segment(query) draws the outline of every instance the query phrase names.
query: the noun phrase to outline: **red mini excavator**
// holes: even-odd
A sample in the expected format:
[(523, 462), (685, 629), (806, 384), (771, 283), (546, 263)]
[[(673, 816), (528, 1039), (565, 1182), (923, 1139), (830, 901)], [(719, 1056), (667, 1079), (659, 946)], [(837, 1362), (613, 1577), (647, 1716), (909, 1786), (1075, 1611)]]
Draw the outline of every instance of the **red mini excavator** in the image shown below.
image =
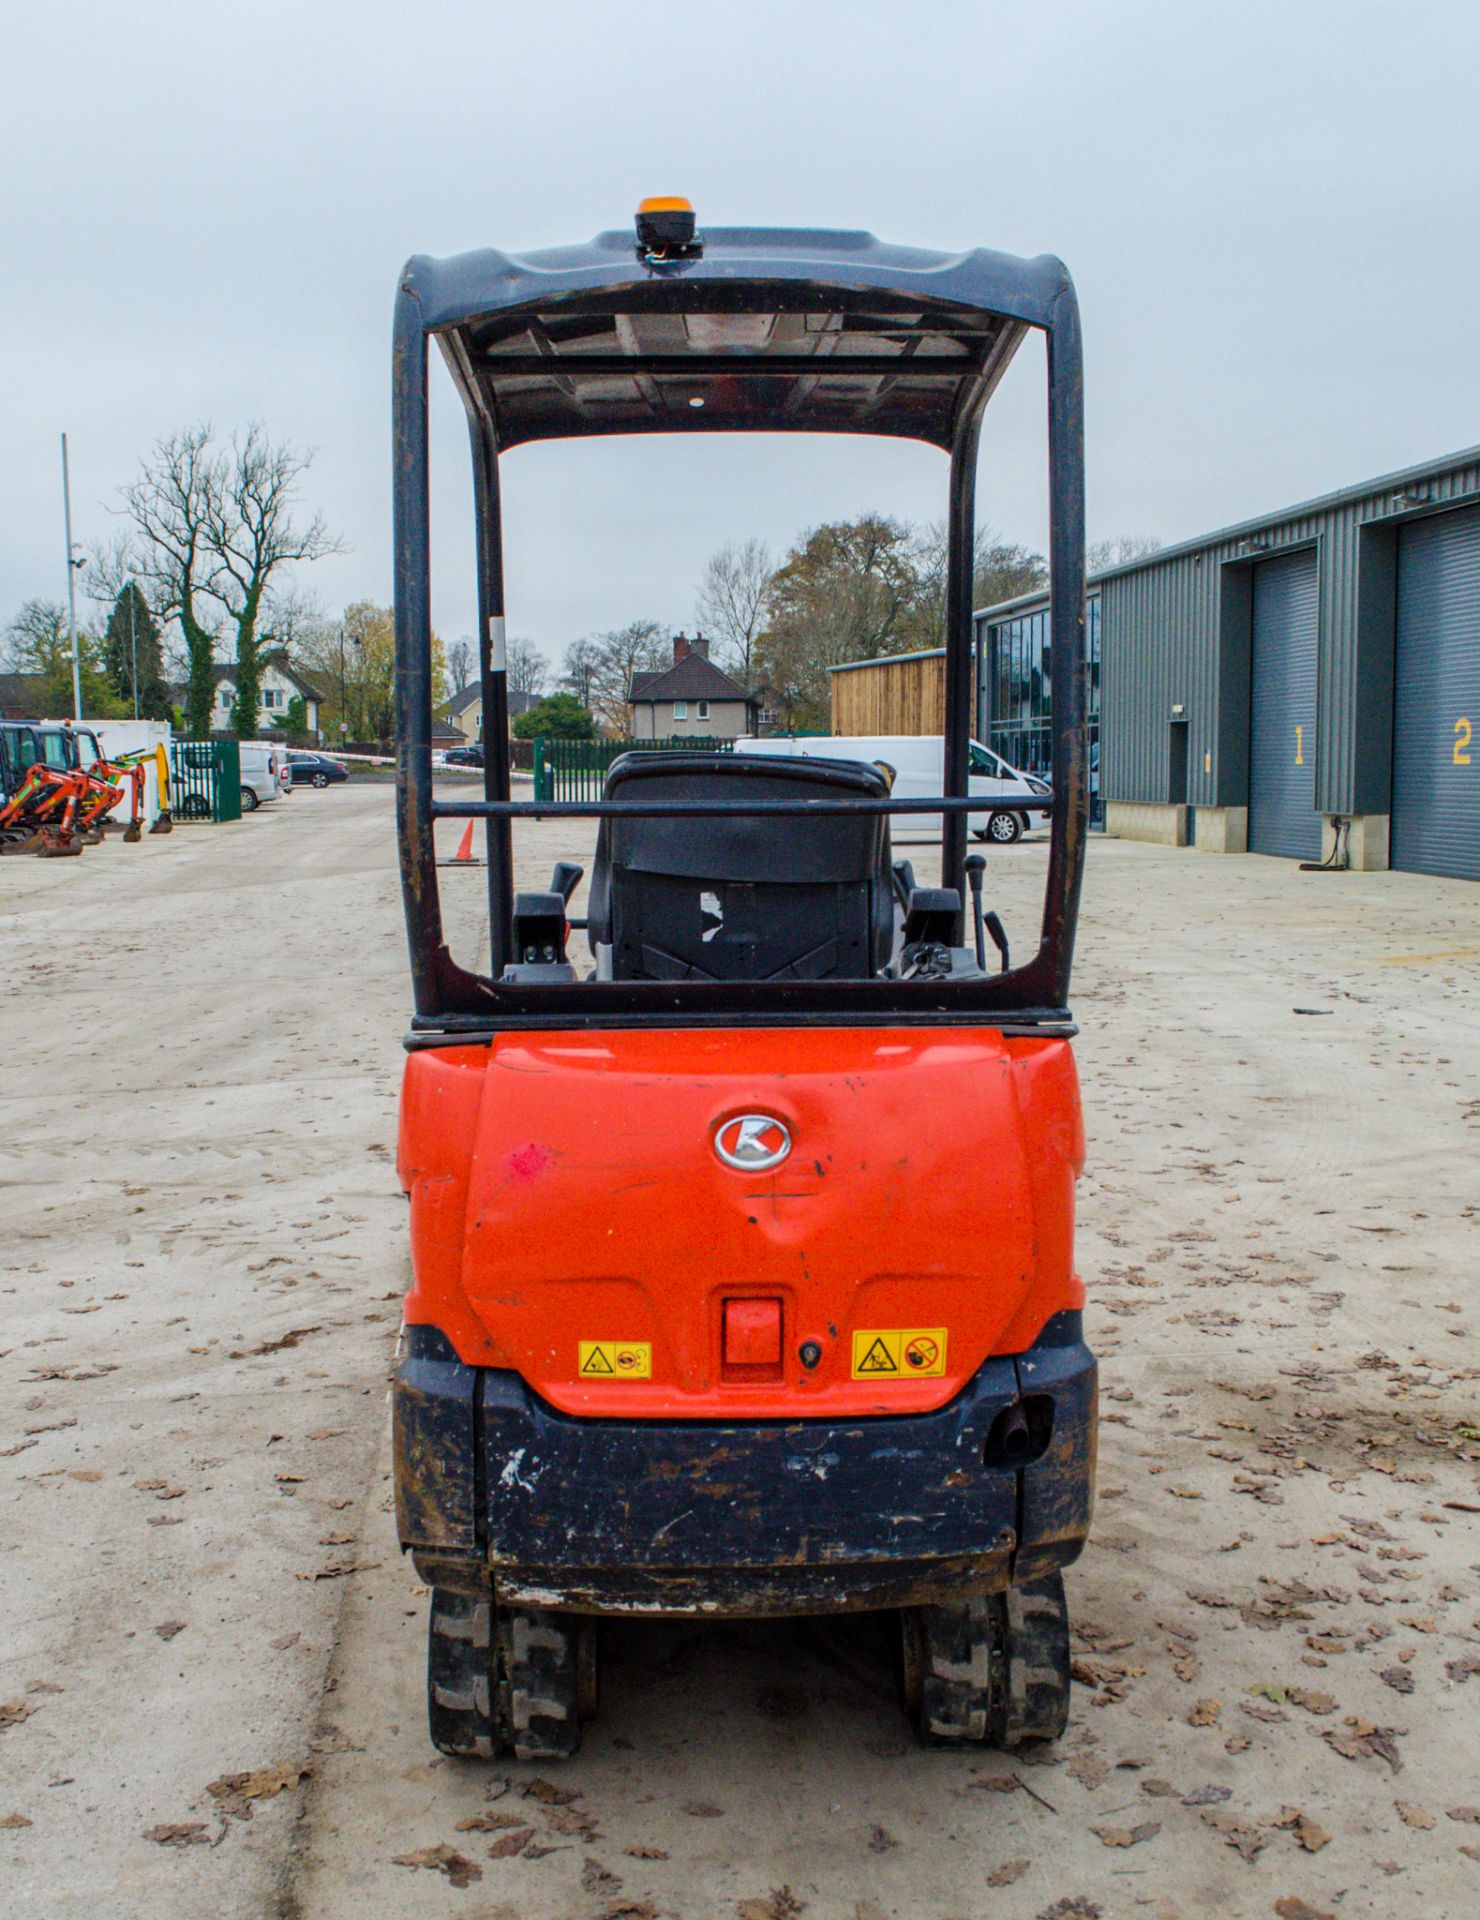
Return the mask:
[[(1068, 994), (1086, 828), (1082, 392), (1076, 296), (1058, 260), (892, 246), (855, 232), (699, 228), (684, 201), (645, 202), (634, 228), (524, 257), (485, 250), (405, 267), (395, 313), (394, 404), (399, 841), (415, 1000), (401, 1113), (400, 1174), (411, 1201), (412, 1280), (394, 1399), (398, 1530), (431, 1591), (427, 1688), (432, 1741), (448, 1754), (569, 1755), (597, 1701), (597, 1630), (611, 1615), (752, 1616), (877, 1609), (898, 1617), (906, 1705), (923, 1740), (1010, 1745), (1061, 1733), (1070, 1695), (1064, 1568), (1082, 1549), (1092, 1509), (1097, 1393), (1073, 1251), (1074, 1190), (1084, 1153)], [(860, 761), (685, 750), (622, 754), (597, 797), (562, 803), (511, 799), (498, 457), (523, 443), (610, 433), (760, 432), (885, 434), (937, 446), (949, 460), (943, 793), (900, 798), (886, 768)], [(1041, 921), (1009, 946), (968, 846), (973, 499), (981, 415), (1017, 347), (1035, 328), (1047, 340), (1054, 780)], [(470, 420), (476, 502), (485, 765), (481, 798), (433, 792), (427, 345), (437, 345)], [(487, 968), (457, 962), (444, 940), (433, 833), (440, 819), (484, 822), (489, 919)], [(570, 916), (583, 868), (562, 861), (544, 892), (514, 892), (511, 830), (530, 816), (595, 823), (585, 919)], [(938, 879), (892, 858), (890, 822), (917, 812), (944, 819)]]

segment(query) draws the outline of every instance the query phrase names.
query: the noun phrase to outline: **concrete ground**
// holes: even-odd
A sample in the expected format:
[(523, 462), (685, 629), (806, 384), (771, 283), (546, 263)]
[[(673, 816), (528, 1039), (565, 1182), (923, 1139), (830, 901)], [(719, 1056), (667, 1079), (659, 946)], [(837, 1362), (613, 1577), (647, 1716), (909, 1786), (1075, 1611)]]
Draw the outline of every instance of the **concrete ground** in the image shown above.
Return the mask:
[[(603, 1716), (564, 1770), (459, 1765), (434, 1755), (422, 1726), (423, 1593), (395, 1551), (384, 1391), (406, 1272), (403, 1206), (392, 1175), (394, 1108), (407, 996), (386, 787), (298, 794), (231, 829), (196, 829), (63, 862), (0, 862), (0, 1310), (0, 1877), (7, 1912), (28, 1916), (467, 1916), (467, 1920), (871, 1920), (1228, 1915), (1465, 1916), (1480, 1906), (1480, 1413), (1475, 1386), (1480, 1150), (1480, 919), (1474, 887), (1404, 875), (1301, 875), (1291, 865), (1097, 841), (1092, 850), (1075, 999), (1090, 1146), (1078, 1241), (1103, 1376), (1100, 1500), (1091, 1546), (1069, 1576), (1079, 1677), (1070, 1731), (1056, 1751), (1017, 1757), (917, 1752), (893, 1698), (887, 1631), (878, 1620), (755, 1627), (626, 1625), (607, 1636)], [(1043, 856), (1033, 844), (991, 856), (988, 889), (1021, 939)], [(475, 949), (481, 869), (443, 874), (455, 948)], [(521, 846), (529, 885), (588, 836), (542, 825)]]

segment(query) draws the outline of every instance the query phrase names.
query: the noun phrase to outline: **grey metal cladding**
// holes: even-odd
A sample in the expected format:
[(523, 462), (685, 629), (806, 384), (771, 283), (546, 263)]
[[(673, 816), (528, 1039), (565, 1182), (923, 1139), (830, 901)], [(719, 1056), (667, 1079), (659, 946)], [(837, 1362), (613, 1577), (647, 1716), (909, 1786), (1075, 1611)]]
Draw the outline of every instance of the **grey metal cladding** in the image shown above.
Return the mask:
[(1480, 880), (1480, 747), (1473, 738), (1480, 718), (1480, 509), (1426, 517), (1402, 529), (1398, 546), (1391, 850), (1393, 865), (1408, 870)]
[(1248, 842), (1250, 851), (1306, 860), (1320, 859), (1322, 819), (1315, 806), (1317, 665), (1319, 617), (1319, 571), (1317, 550), (1307, 548), (1260, 563), (1252, 570), (1252, 680)]
[[(1388, 813), (1393, 752), (1395, 578), (1401, 530), (1480, 500), (1480, 449), (1471, 448), (1230, 527), (1093, 576), (1102, 606), (1101, 772), (1103, 794), (1110, 801), (1167, 802), (1168, 728), (1178, 703), (1189, 725), (1189, 801), (1195, 806), (1246, 806), (1249, 798), (1250, 595), (1254, 567), (1290, 548), (1315, 549), (1319, 556), (1315, 802), (1320, 813)], [(1041, 603), (1026, 597), (977, 616), (988, 624)]]

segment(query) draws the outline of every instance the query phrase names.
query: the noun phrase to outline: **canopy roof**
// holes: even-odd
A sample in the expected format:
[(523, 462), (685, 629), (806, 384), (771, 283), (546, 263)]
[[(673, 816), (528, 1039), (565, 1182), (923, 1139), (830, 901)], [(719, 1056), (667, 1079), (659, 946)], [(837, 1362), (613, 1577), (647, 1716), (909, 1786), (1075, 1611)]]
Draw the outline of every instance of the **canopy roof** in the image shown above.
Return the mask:
[(1024, 260), (982, 250), (956, 255), (884, 245), (865, 232), (721, 228), (702, 234), (703, 252), (657, 263), (640, 254), (631, 232), (607, 232), (586, 244), (517, 256), (486, 250), (437, 261), (418, 256), (406, 266), (401, 289), (418, 307), (423, 329), (437, 336), (467, 403), (490, 422), (501, 449), (531, 440), (615, 433), (695, 431), (829, 431), (901, 436), (948, 447), (997, 382), (1029, 325), (1046, 325), (1068, 275), (1053, 257)]

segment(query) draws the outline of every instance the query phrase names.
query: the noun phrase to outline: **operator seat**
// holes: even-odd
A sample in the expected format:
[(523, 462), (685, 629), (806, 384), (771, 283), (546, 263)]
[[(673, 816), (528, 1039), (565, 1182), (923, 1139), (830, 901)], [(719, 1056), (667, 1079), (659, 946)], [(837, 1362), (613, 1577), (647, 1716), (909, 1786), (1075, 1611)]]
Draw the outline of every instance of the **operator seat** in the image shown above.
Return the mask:
[[(589, 939), (601, 974), (619, 980), (869, 979), (878, 975), (892, 957), (895, 922), (888, 816), (759, 816), (738, 811), (727, 817), (604, 818), (600, 826), (588, 904)], [(620, 755), (607, 772), (606, 800), (696, 803), (803, 799), (888, 798), (889, 786), (877, 767), (859, 762), (700, 752)]]

